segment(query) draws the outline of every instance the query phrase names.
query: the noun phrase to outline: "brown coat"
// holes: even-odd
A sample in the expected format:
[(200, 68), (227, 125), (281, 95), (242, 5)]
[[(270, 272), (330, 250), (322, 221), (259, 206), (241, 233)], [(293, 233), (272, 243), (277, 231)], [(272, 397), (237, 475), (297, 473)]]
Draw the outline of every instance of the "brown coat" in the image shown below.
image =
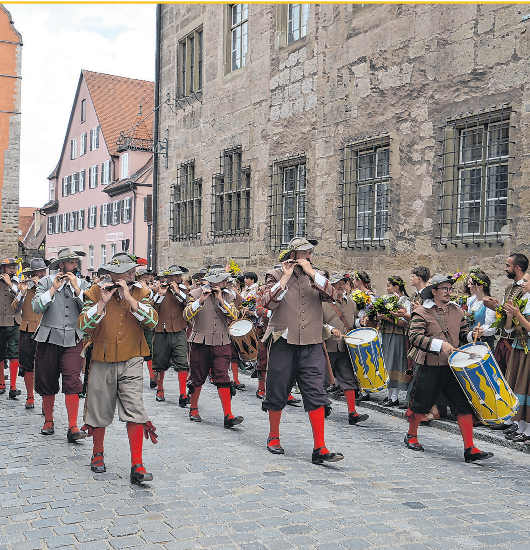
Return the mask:
[(19, 312), (15, 314), (11, 305), (15, 296), (15, 294), (2, 278), (0, 281), (0, 327), (13, 327), (15, 323), (20, 324), (21, 320), (21, 313)]
[[(159, 316), (152, 306), (150, 298), (150, 290), (134, 285), (130, 290), (131, 295), (148, 309), (142, 322), (134, 316), (125, 300), (116, 299), (117, 290), (105, 307), (106, 314), (102, 317), (97, 315), (89, 318), (87, 314), (92, 307), (99, 302), (101, 294), (99, 285), (95, 284), (84, 293), (85, 304), (82, 312), (78, 319), (78, 326), (85, 333), (90, 335), (93, 343), (92, 360), (102, 362), (123, 362), (135, 357), (142, 357), (151, 355), (144, 334), (143, 327), (154, 329)], [(102, 320), (97, 323), (98, 318)]]
[(188, 321), (193, 320), (193, 326), (192, 331), (189, 337), (189, 342), (200, 343), (212, 346), (218, 346), (230, 344), (231, 342), (228, 330), (230, 323), (238, 317), (237, 310), (234, 304), (234, 295), (226, 289), (223, 291), (224, 299), (228, 304), (228, 308), (225, 310), (220, 308), (219, 304), (212, 293), (198, 310), (194, 311), (192, 305), (194, 301), (198, 300), (202, 293), (202, 288), (194, 289), (190, 294), (190, 299), (184, 311), (184, 318)]
[(164, 298), (161, 302), (154, 304), (154, 308), (158, 313), (158, 323), (155, 329), (155, 332), (165, 332), (176, 333), (187, 327), (187, 324), (183, 316), (184, 309), (186, 304), (179, 301), (177, 297), (168, 289)]
[(274, 310), (264, 337), (264, 341), (274, 332), (283, 332), (288, 328), (287, 343), (297, 345), (319, 344), (323, 342), (322, 334), (323, 322), (322, 301), (334, 301), (336, 295), (335, 290), (326, 278), (323, 288), (310, 279), (300, 267), (296, 266), (287, 284), (287, 292), (280, 301), (279, 297), (283, 291), (278, 283), (276, 290), (272, 290), (282, 277), (283, 273), (281, 268), (271, 270), (267, 273), (265, 287), (261, 299), (261, 306), (267, 309)]
[[(330, 303), (326, 302), (322, 303), (323, 315), (323, 322), (339, 330), (343, 334), (347, 334), (347, 328), (341, 320), (339, 316)], [(355, 302), (351, 299), (344, 299), (340, 302), (338, 301), (334, 303), (342, 313), (349, 326), (350, 330), (354, 328), (355, 315), (357, 314), (357, 310)], [(326, 341), (326, 347), (328, 352), (343, 352), (347, 351), (346, 345), (343, 338), (339, 338), (333, 335), (328, 339)]]
[(26, 295), (22, 301), (20, 302), (15, 298), (12, 303), (12, 307), (14, 311), (20, 310), (22, 307), (22, 313), (21, 317), (20, 330), (31, 333), (35, 332), (40, 322), (42, 315), (40, 314), (36, 314), (33, 310), (31, 304), (36, 292), (36, 285), (28, 289)]
[[(463, 310), (453, 303), (449, 303), (445, 312), (434, 305), (430, 309), (422, 305), (413, 311), (409, 334), (409, 339), (411, 344), (420, 349), (416, 362), (420, 364), (433, 365), (448, 365), (449, 357), (446, 353), (428, 353), (434, 338), (448, 342), (457, 347), (462, 343), (467, 343), (466, 337), (469, 331), (468, 322)], [(452, 341), (450, 342), (444, 333), (433, 313), (434, 307), (445, 324)]]

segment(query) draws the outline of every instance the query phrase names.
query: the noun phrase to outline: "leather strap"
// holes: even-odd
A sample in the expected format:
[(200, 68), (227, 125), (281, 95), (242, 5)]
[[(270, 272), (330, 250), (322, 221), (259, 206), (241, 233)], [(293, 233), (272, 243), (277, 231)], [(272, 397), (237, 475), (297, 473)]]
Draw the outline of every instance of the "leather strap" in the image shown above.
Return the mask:
[(346, 329), (347, 332), (350, 332), (350, 328), (343, 314), (338, 307), (335, 302), (331, 302), (330, 304), (339, 317), (341, 321), (344, 325)]
[(436, 312), (433, 307), (432, 312), (435, 318), (439, 324), (442, 331), (446, 337), (448, 342), (453, 346), (453, 348), (459, 347), (455, 345), (452, 339), (444, 320), (441, 318), (437, 311)]

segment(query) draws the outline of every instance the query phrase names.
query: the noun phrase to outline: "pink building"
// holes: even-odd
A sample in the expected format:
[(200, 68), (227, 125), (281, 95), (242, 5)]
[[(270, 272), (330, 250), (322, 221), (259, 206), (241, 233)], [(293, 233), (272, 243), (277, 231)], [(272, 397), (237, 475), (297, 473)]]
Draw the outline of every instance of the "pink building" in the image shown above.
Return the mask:
[(124, 249), (146, 258), (148, 254), (148, 208), (151, 204), (153, 155), (152, 118), (148, 117), (149, 125), (143, 118), (153, 112), (154, 94), (154, 83), (82, 70), (59, 162), (49, 178), (49, 200), (41, 210), (47, 217), (46, 258), (52, 258), (61, 248), (68, 247), (86, 252), (82, 267), (83, 276), (89, 274), (111, 258), (113, 254)]

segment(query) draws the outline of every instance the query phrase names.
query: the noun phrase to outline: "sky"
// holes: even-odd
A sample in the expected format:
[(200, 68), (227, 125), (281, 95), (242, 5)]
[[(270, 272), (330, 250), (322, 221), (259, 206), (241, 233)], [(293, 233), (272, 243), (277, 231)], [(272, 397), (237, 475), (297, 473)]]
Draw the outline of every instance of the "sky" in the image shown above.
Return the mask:
[(83, 69), (126, 77), (154, 81), (156, 12), (156, 5), (111, 5), (83, 4), (79, 5), (17, 4), (4, 3), (5, 8), (10, 12), (16, 29), (23, 37), (22, 62), (20, 206), (42, 207), (48, 200), (48, 177), (56, 166), (60, 156), (81, 70)]

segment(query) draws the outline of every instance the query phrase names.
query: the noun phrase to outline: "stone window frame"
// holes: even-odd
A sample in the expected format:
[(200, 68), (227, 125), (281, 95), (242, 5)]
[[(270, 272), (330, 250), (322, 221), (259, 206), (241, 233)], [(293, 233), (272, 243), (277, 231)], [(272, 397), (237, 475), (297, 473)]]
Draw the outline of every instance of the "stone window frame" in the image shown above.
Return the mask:
[(212, 233), (214, 237), (250, 234), (251, 224), (251, 166), (243, 166), (243, 156), (242, 145), (237, 145), (221, 151), (219, 156), (220, 162), (220, 172), (212, 176), (212, 201), (211, 224)]
[(171, 186), (170, 201), (170, 223), (169, 236), (171, 241), (182, 241), (194, 239), (200, 239), (202, 235), (202, 204), (203, 182), (202, 177), (197, 178), (195, 170), (195, 159), (191, 159), (181, 163), (180, 164), (177, 171), (177, 183)]
[[(295, 44), (303, 44), (307, 41), (309, 33), (309, 27), (311, 19), (311, 4), (279, 4), (277, 12), (277, 44), (280, 49)], [(289, 31), (289, 22), (292, 15), (291, 11), (293, 6), (299, 6), (300, 11), (298, 17), (300, 36), (296, 39), (294, 39), (293, 33)], [(303, 26), (303, 15), (307, 14), (307, 18)], [(302, 30), (305, 26), (305, 34), (302, 34)]]
[[(227, 74), (242, 70), (247, 65), (248, 59), (248, 36), (249, 4), (228, 4), (225, 8), (225, 14), (224, 18), (225, 26), (225, 40), (224, 49), (225, 53), (224, 66), (224, 73)], [(240, 44), (238, 48), (240, 56), (239, 58), (240, 66), (234, 66), (234, 33), (241, 29), (241, 35)], [(241, 16), (234, 24), (234, 10), (239, 10), (236, 14)]]
[[(275, 160), (271, 166), (271, 182), (269, 226), (270, 246), (271, 250), (278, 250), (288, 243), (293, 237), (306, 237), (307, 219), (308, 172), (306, 154), (297, 155)], [(289, 179), (289, 174), (295, 176)]]
[(191, 32), (179, 39), (177, 46), (177, 76), (176, 80), (177, 86), (176, 95), (177, 99), (192, 98), (201, 100), (204, 83), (204, 36), (203, 25), (201, 24)]
[[(467, 247), (471, 244), (478, 246), (482, 243), (490, 245), (497, 244), (503, 246), (504, 242), (510, 235), (510, 213), (513, 189), (511, 160), (513, 160), (511, 135), (513, 110), (509, 103), (505, 103), (499, 107), (495, 106), (488, 109), (483, 108), (477, 113), (470, 112), (447, 118), (443, 127), (442, 152), (443, 163), (441, 168), (440, 195), (439, 241), (441, 246), (455, 245)], [(466, 184), (466, 171), (469, 175)]]
[(363, 138), (346, 143), (342, 149), (341, 184), (341, 248), (356, 249), (386, 248), (389, 240), (390, 220), (389, 202), (391, 178), (391, 138), (387, 133), (368, 138)]

